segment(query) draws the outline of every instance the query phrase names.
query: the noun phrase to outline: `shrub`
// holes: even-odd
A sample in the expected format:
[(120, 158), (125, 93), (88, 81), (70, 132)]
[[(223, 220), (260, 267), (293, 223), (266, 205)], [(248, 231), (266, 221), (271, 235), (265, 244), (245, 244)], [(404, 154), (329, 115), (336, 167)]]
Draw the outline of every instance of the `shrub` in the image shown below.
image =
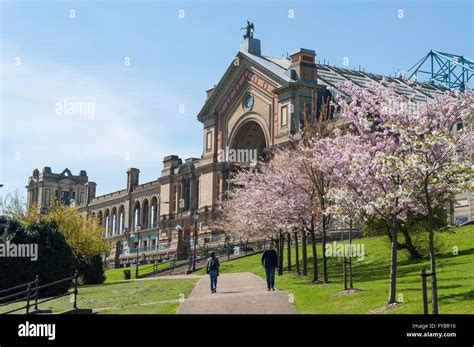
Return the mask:
[[(73, 275), (73, 254), (63, 235), (58, 231), (56, 223), (52, 222), (39, 221), (38, 223), (32, 223), (28, 228), (24, 229), (18, 221), (0, 216), (0, 242), (14, 244), (36, 244), (38, 252), (36, 261), (32, 261), (30, 258), (4, 257), (0, 257), (0, 290), (8, 288), (34, 280), (37, 274), (39, 275), (40, 285), (60, 280), (69, 277)], [(45, 296), (61, 294), (67, 291), (72, 283), (62, 283), (62, 284), (40, 291), (40, 296)]]
[(81, 257), (76, 260), (78, 264), (79, 273), (82, 284), (99, 284), (104, 282), (105, 278), (102, 257), (99, 255), (93, 255), (91, 256)]

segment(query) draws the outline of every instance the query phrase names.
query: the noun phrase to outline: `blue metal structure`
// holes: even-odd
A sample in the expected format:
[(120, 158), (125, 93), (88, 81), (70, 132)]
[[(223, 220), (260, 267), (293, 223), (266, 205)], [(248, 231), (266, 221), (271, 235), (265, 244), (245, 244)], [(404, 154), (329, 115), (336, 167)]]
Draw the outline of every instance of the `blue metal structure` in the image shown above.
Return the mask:
[(415, 76), (422, 75), (429, 78), (430, 82), (435, 83), (437, 82), (451, 89), (457, 88), (463, 92), (466, 86), (474, 75), (474, 61), (459, 55), (457, 55), (431, 50), (428, 54), (407, 71), (413, 71), (409, 77), (410, 80)]

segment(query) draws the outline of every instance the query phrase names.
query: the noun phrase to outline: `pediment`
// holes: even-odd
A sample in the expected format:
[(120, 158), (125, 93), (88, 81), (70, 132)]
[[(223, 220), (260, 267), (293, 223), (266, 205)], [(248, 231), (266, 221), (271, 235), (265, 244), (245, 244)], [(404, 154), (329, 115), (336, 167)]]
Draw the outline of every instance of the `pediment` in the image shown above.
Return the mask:
[(212, 118), (217, 114), (222, 114), (228, 111), (235, 103), (244, 90), (251, 86), (261, 92), (271, 96), (274, 89), (281, 87), (285, 82), (259, 64), (248, 57), (241, 52), (239, 52), (230, 65), (219, 82), (216, 86), (198, 115), (198, 120), (204, 123), (207, 119)]

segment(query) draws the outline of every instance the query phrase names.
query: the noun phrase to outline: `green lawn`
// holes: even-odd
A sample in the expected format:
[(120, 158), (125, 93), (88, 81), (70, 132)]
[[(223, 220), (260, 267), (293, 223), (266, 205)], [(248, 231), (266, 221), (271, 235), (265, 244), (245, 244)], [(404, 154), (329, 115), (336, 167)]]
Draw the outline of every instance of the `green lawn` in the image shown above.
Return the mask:
[[(189, 296), (196, 283), (196, 279), (151, 279), (149, 280), (135, 280), (79, 287), (78, 304), (78, 308), (84, 308), (97, 309), (98, 314), (125, 314), (129, 313), (140, 314), (175, 314), (180, 304), (178, 300)], [(51, 309), (55, 312), (59, 312), (70, 309), (72, 305), (69, 300), (69, 297), (65, 297), (39, 305), (39, 309)], [(9, 305), (5, 307), (0, 307), (0, 313), (25, 304), (18, 303)], [(20, 311), (16, 313), (24, 313)]]
[[(355, 243), (365, 244), (365, 258), (362, 262), (354, 260), (354, 287), (362, 291), (344, 296), (336, 295), (343, 290), (341, 258), (328, 258), (329, 279), (331, 283), (327, 285), (311, 283), (312, 266), (308, 267), (308, 277), (299, 276), (292, 272), (276, 278), (276, 287), (293, 294), (295, 307), (299, 313), (332, 314), (336, 313), (347, 314), (365, 313), (384, 306), (388, 298), (390, 253), (388, 238), (384, 237), (357, 239)], [(453, 232), (442, 232), (443, 248), (437, 258), (439, 307), (439, 313), (474, 313), (474, 225), (458, 228)], [(427, 259), (416, 261), (408, 260), (405, 251), (398, 252), (398, 271), (397, 290), (398, 300), (404, 303), (384, 313), (410, 314), (422, 313), (420, 269), (424, 266), (429, 272), (429, 263)], [(264, 278), (264, 272), (260, 264), (260, 255), (255, 255), (233, 261), (221, 263), (221, 272), (252, 272)], [(319, 274), (321, 279), (320, 245), (318, 245)], [(311, 265), (311, 247), (308, 247), (308, 258)], [(453, 255), (453, 247), (457, 247), (459, 251), (458, 255)], [(295, 261), (293, 248), (292, 253), (293, 271)]]
[[(135, 278), (135, 272), (136, 266), (131, 266), (129, 267), (120, 268), (114, 269), (110, 269), (105, 271), (106, 281), (104, 281), (108, 283), (110, 282), (119, 281), (123, 280), (123, 270), (130, 270), (132, 278)], [(151, 264), (139, 265), (139, 276), (153, 272), (153, 265)], [(156, 266), (156, 270), (160, 270), (165, 268), (169, 268), (170, 265), (168, 261), (164, 263), (160, 263)], [(180, 260), (176, 261), (176, 265), (182, 264), (187, 262), (187, 260)]]

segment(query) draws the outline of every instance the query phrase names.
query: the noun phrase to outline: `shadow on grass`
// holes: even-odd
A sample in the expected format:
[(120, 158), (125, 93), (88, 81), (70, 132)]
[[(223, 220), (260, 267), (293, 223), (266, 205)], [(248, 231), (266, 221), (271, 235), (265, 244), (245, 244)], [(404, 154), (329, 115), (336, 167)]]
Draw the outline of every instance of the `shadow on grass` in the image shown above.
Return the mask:
[[(471, 291), (454, 294), (442, 295), (444, 294), (439, 293), (438, 296), (438, 301), (451, 300), (459, 301), (457, 300), (466, 301), (473, 301), (474, 299), (474, 290), (471, 290)], [(441, 290), (445, 287), (440, 287)]]
[(452, 258), (461, 256), (470, 255), (474, 254), (474, 248), (470, 248), (468, 249), (459, 249), (457, 255), (454, 255), (452, 251), (451, 252), (447, 252), (437, 255), (437, 259), (441, 259)]
[[(360, 283), (376, 281), (389, 281), (390, 265), (389, 260), (381, 263), (379, 258), (372, 259), (370, 254), (366, 253), (366, 261), (360, 262), (354, 259), (353, 264), (353, 278), (355, 283)], [(416, 282), (416, 277), (420, 278), (420, 272), (422, 267), (429, 268), (429, 258), (423, 258), (421, 259), (405, 259), (397, 261), (397, 278), (400, 283), (412, 283)], [(457, 266), (461, 266), (472, 263), (467, 258), (466, 261), (460, 261), (459, 257), (466, 256), (474, 254), (474, 248), (460, 249), (458, 255), (453, 255), (452, 252), (447, 252), (437, 255), (437, 265), (438, 269), (447, 268), (453, 266), (451, 260), (455, 261)], [(343, 266), (341, 258), (327, 257), (328, 275), (330, 282), (340, 283), (343, 279)], [(311, 286), (318, 284), (311, 281), (313, 274), (312, 257), (309, 251), (308, 258), (307, 276), (297, 275), (295, 270), (296, 268), (296, 260), (292, 259), (292, 272), (285, 271), (286, 274), (291, 273), (303, 284)], [(318, 277), (321, 282), (322, 276), (322, 267), (321, 252), (318, 252)], [(448, 285), (445, 289), (462, 287), (460, 285)], [(302, 273), (302, 262), (300, 257), (299, 266)]]

